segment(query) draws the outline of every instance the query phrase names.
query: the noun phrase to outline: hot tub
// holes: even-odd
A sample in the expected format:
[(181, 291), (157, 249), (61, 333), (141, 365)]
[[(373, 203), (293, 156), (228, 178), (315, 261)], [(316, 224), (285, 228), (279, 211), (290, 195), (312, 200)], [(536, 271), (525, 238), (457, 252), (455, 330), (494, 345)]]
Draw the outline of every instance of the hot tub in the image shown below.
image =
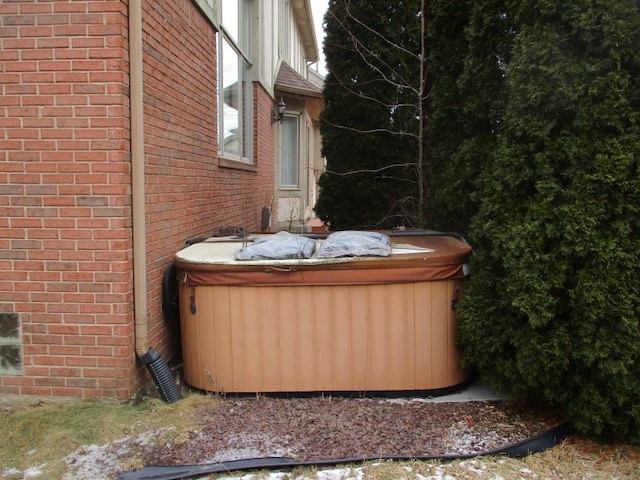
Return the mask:
[(179, 288), (182, 348), (185, 381), (195, 388), (218, 393), (291, 392), (356, 392), (429, 391), (451, 388), (466, 380), (455, 341), (456, 331), (455, 304), (462, 291), (465, 267), (472, 249), (467, 242), (441, 233), (391, 235), (393, 249), (391, 256), (327, 259), (236, 261), (235, 254), (249, 239), (215, 237), (186, 247), (175, 255)]

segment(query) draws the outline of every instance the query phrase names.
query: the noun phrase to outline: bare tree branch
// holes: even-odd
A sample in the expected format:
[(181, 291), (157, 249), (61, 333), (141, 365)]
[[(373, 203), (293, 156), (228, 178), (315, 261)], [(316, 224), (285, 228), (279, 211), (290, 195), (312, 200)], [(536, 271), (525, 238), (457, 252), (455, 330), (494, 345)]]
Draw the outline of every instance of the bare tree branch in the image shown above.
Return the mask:
[[(394, 48), (396, 48), (413, 57), (417, 60), (419, 60), (418, 56), (414, 53), (404, 48), (399, 46), (394, 42), (390, 40), (384, 36), (379, 32), (360, 21), (360, 19), (352, 15), (349, 6), (350, 8), (351, 0), (346, 0), (342, 3), (345, 7), (345, 10), (348, 14), (350, 18), (376, 36)], [(422, 5), (422, 13), (424, 10), (424, 5)]]
[(398, 168), (414, 167), (415, 165), (412, 163), (402, 163), (398, 164), (393, 164), (382, 167), (375, 169), (365, 169), (351, 170), (347, 172), (339, 172), (331, 171), (327, 170), (326, 172), (334, 175), (343, 176), (347, 176), (356, 174), (367, 173), (379, 173), (389, 169)]
[(389, 129), (383, 128), (363, 130), (348, 126), (339, 124), (336, 124), (325, 119), (323, 119), (323, 122), (336, 128), (351, 131), (357, 133), (367, 134), (376, 133), (387, 133), (392, 135), (401, 136), (407, 136), (413, 138), (418, 138), (418, 136), (412, 133), (401, 131), (397, 131)]
[[(330, 11), (330, 13), (337, 23), (349, 36), (355, 51), (367, 65), (371, 69), (375, 71), (387, 82), (393, 85), (397, 88), (405, 88), (417, 92), (405, 78), (394, 68), (386, 62), (377, 54), (363, 44), (345, 24), (345, 23)], [(396, 48), (418, 59), (416, 55), (386, 38), (378, 32), (365, 24), (352, 14), (349, 9), (349, 2), (345, 1), (343, 4), (347, 13), (347, 17), (349, 18), (394, 48)], [(376, 65), (369, 61), (366, 54), (373, 57), (388, 69), (391, 74), (404, 81), (402, 83), (393, 80)]]
[[(341, 88), (350, 95), (387, 109), (389, 115), (386, 122), (381, 118), (381, 128), (358, 128), (328, 120), (326, 115), (321, 120), (327, 125), (333, 128), (360, 134), (385, 134), (397, 137), (405, 137), (411, 142), (416, 141), (415, 160), (372, 169), (366, 168), (340, 172), (326, 170), (327, 175), (348, 176), (360, 174), (374, 174), (375, 178), (405, 182), (412, 187), (398, 189), (396, 194), (411, 193), (400, 198), (394, 197), (387, 205), (388, 210), (379, 221), (378, 225), (391, 218), (402, 217), (421, 226), (424, 221), (425, 206), (424, 135), (426, 110), (424, 103), (430, 94), (427, 83), (426, 10), (425, 0), (421, 0), (418, 12), (402, 11), (407, 15), (420, 22), (408, 26), (398, 25), (399, 29), (407, 28), (407, 37), (419, 50), (418, 54), (402, 45), (404, 30), (398, 30), (398, 41), (393, 41), (389, 35), (396, 35), (381, 27), (380, 31), (369, 26), (366, 19), (358, 18), (356, 4), (351, 5), (351, 0), (342, 0), (336, 9), (330, 8), (328, 14), (337, 31), (342, 31), (344, 44), (332, 44), (336, 50), (336, 62), (342, 53), (348, 58), (355, 58), (362, 68), (370, 70), (375, 78), (371, 81), (371, 75), (366, 75), (367, 81), (358, 84), (358, 70), (349, 78), (342, 78), (340, 71), (336, 71), (329, 59), (327, 63), (336, 86)], [(382, 81), (390, 98), (376, 98), (370, 90)], [(390, 49), (400, 53), (394, 61)], [(402, 99), (402, 103), (393, 103), (393, 96)], [(385, 57), (375, 48), (380, 48), (389, 55)], [(401, 124), (407, 131), (393, 129)], [(371, 39), (378, 47), (367, 44)], [(357, 31), (362, 33), (363, 37), (359, 39)], [(410, 172), (397, 170), (411, 168)]]

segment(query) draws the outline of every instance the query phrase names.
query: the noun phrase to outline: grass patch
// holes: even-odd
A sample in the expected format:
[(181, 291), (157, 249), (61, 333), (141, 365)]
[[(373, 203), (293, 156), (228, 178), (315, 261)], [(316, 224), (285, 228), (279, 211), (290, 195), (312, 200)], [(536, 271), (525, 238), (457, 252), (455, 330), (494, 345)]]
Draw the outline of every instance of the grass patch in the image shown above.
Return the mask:
[[(390, 461), (368, 462), (358, 465), (339, 465), (334, 467), (314, 468), (296, 468), (279, 478), (301, 480), (326, 479), (335, 480), (352, 480), (356, 478), (365, 478), (369, 480), (424, 480), (425, 478), (451, 480), (506, 479), (553, 479), (558, 478), (600, 480), (637, 480), (640, 476), (640, 448), (623, 445), (601, 445), (580, 436), (575, 436), (547, 451), (522, 458), (513, 458), (504, 456), (475, 458), (448, 462), (435, 461)], [(274, 479), (268, 472), (264, 471), (242, 476), (248, 480)], [(228, 473), (206, 477), (211, 479), (230, 478)]]
[[(356, 478), (364, 478), (368, 480), (417, 480), (432, 479), (455, 480), (502, 479), (554, 479), (558, 478), (600, 480), (637, 480), (640, 476), (640, 449), (623, 446), (602, 447), (586, 440), (578, 440), (565, 443), (545, 452), (522, 458), (498, 457), (483, 457), (448, 462), (432, 461), (424, 462), (420, 461), (402, 462), (392, 461), (370, 462), (358, 465), (328, 467), (322, 468), (296, 468), (276, 478), (296, 480), (352, 480)], [(248, 480), (275, 479), (269, 472), (264, 471), (251, 474), (236, 472), (237, 478)], [(232, 478), (229, 473), (206, 477), (210, 479)]]
[(33, 406), (18, 406), (5, 409), (0, 415), (0, 468), (0, 474), (14, 469), (22, 471), (32, 466), (41, 466), (49, 478), (57, 478), (64, 470), (63, 458), (82, 446), (103, 444), (116, 439), (164, 427), (171, 427), (171, 437), (177, 436), (198, 423), (194, 413), (198, 404), (216, 402), (212, 397), (193, 394), (178, 402), (169, 405), (154, 398), (137, 404), (114, 401), (94, 400), (82, 400), (71, 403), (44, 403)]

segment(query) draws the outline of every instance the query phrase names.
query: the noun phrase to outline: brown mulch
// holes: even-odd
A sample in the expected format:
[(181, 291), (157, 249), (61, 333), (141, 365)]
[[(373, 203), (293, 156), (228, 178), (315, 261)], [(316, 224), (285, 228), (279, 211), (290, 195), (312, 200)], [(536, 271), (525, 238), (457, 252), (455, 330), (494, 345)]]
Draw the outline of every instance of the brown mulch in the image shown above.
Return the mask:
[(258, 397), (251, 399), (224, 399), (216, 406), (199, 407), (199, 428), (185, 434), (179, 441), (159, 446), (145, 456), (145, 464), (179, 465), (208, 463), (269, 456), (288, 457), (301, 461), (355, 458), (418, 457), (452, 454), (476, 454), (503, 447), (532, 436), (562, 423), (560, 415), (515, 402), (492, 401), (487, 402), (434, 403), (415, 399), (362, 399), (331, 397), (293, 398)]

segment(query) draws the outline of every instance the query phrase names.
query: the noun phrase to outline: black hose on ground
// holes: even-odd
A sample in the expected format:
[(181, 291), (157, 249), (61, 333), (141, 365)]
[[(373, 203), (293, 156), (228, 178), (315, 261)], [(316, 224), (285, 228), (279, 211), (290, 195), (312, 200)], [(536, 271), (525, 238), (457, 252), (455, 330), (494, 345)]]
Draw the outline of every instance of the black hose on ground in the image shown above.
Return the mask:
[(289, 457), (268, 457), (197, 465), (175, 466), (149, 466), (136, 471), (124, 472), (119, 475), (119, 480), (176, 480), (218, 473), (229, 473), (235, 471), (240, 471), (264, 469), (290, 469), (298, 467), (320, 466), (334, 466), (340, 464), (361, 464), (362, 462), (387, 460), (402, 461), (427, 461), (434, 460), (449, 461), (474, 458), (485, 456), (498, 456), (502, 455), (517, 458), (544, 451), (556, 445), (566, 439), (572, 433), (569, 425), (564, 423), (537, 435), (505, 447), (477, 454), (420, 456), (404, 457), (400, 456), (348, 458), (299, 462)]

